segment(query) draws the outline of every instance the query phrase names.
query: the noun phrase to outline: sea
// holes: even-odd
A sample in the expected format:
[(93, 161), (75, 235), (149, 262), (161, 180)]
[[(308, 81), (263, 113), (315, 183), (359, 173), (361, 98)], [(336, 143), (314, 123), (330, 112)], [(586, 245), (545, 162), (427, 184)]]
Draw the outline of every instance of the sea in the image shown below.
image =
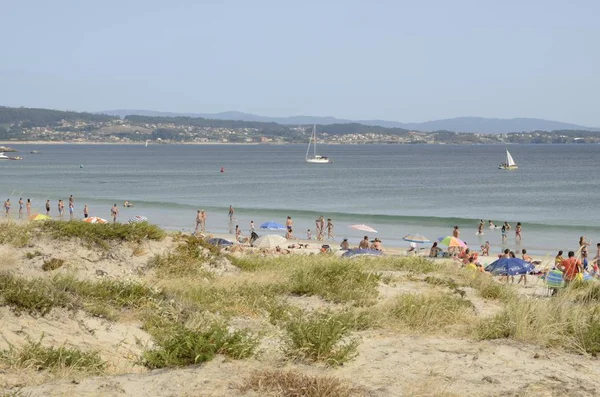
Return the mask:
[[(263, 222), (272, 221), (284, 224), (288, 215), (294, 220), (294, 235), (305, 239), (309, 228), (315, 237), (315, 221), (320, 215), (333, 220), (336, 246), (345, 237), (354, 245), (365, 235), (381, 238), (384, 246), (409, 247), (404, 235), (418, 233), (434, 240), (451, 234), (454, 226), (459, 226), (462, 239), (476, 249), (489, 240), (494, 253), (506, 248), (518, 250), (525, 248), (532, 254), (555, 255), (557, 250), (576, 250), (581, 235), (594, 245), (600, 240), (600, 215), (598, 203), (600, 192), (600, 145), (417, 145), (378, 144), (360, 145), (318, 145), (319, 154), (330, 157), (334, 164), (308, 164), (304, 160), (307, 145), (155, 144), (145, 145), (89, 144), (13, 144), (23, 161), (0, 161), (0, 195), (13, 201), (13, 218), (17, 218), (18, 198), (32, 199), (34, 212), (42, 212), (46, 198), (51, 200), (51, 215), (57, 216), (56, 201), (74, 195), (76, 217), (82, 218), (83, 204), (89, 205), (91, 215), (110, 219), (110, 207), (116, 203), (120, 209), (119, 220), (125, 222), (134, 215), (146, 216), (150, 222), (171, 230), (189, 232), (194, 230), (196, 211), (203, 208), (207, 213), (207, 230), (214, 233), (231, 233), (237, 224), (246, 236), (253, 220), (259, 234), (280, 233), (258, 229)], [(498, 170), (498, 165), (505, 160), (507, 148), (520, 168), (515, 171)], [(503, 243), (500, 230), (487, 228), (489, 219), (499, 226), (506, 221), (513, 226)], [(523, 241), (515, 241), (514, 226), (518, 221), (523, 225)], [(354, 224), (365, 224), (377, 230), (377, 234), (351, 229)], [(484, 235), (475, 235), (480, 218), (485, 221)], [(229, 222), (227, 215), (230, 204), (235, 208), (234, 222)], [(126, 199), (135, 204), (133, 208), (123, 208)]]

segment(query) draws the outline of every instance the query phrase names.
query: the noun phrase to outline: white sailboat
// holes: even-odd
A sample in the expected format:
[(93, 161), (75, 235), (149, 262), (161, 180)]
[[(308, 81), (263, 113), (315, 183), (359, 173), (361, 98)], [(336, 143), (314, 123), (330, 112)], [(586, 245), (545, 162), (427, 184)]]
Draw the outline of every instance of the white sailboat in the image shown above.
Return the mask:
[(149, 140), (146, 140), (145, 143), (145, 147), (148, 147), (148, 144)]
[(503, 163), (499, 165), (499, 169), (508, 170), (514, 170), (518, 169), (518, 167), (515, 162), (508, 150), (506, 150), (506, 161)]
[[(322, 164), (327, 163), (333, 163), (329, 158), (322, 156), (316, 154), (316, 126), (313, 126), (313, 130), (308, 146), (305, 158), (306, 162), (311, 163), (318, 163)], [(312, 143), (313, 149), (313, 155), (309, 157), (310, 149)]]

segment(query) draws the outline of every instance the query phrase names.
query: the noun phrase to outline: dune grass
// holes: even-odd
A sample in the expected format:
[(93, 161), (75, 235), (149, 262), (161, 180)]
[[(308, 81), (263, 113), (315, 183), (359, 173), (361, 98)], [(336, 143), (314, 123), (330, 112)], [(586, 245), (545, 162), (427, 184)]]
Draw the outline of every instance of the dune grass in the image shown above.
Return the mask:
[(0, 223), (0, 245), (6, 244), (10, 244), (18, 248), (29, 246), (32, 238), (34, 234), (33, 231), (33, 227), (30, 225), (24, 225), (15, 223), (9, 221)]
[(258, 338), (245, 330), (230, 330), (226, 324), (220, 323), (211, 324), (203, 329), (190, 329), (176, 322), (170, 322), (163, 319), (146, 320), (145, 328), (154, 338), (155, 346), (144, 351), (141, 358), (141, 363), (149, 369), (180, 367), (194, 365), (211, 360), (218, 354), (222, 354), (234, 359), (242, 359), (252, 356), (258, 344)]
[(57, 269), (63, 266), (64, 262), (64, 260), (57, 258), (52, 258), (45, 261), (44, 262), (42, 266), (42, 270), (47, 271), (52, 271)]
[(50, 283), (44, 280), (33, 279), (29, 280), (15, 276), (6, 272), (0, 272), (0, 300), (2, 304), (10, 306), (17, 312), (26, 312), (32, 315), (38, 315), (45, 316), (53, 307), (61, 307), (70, 308), (74, 306), (74, 300), (66, 293), (56, 288)]
[(515, 296), (510, 299), (503, 310), (492, 318), (479, 321), (473, 331), (476, 338), (481, 340), (506, 338), (547, 347), (556, 347), (579, 353), (588, 353), (596, 356), (600, 351), (600, 308), (597, 303), (579, 304), (575, 302), (580, 295), (580, 291), (575, 288), (563, 292), (560, 296), (551, 298), (543, 297), (523, 297)]
[(18, 348), (13, 345), (9, 345), (9, 349), (0, 351), (0, 361), (1, 361), (12, 367), (21, 369), (48, 370), (54, 372), (67, 370), (72, 371), (82, 371), (95, 374), (102, 373), (107, 364), (100, 357), (99, 353), (95, 351), (89, 352), (85, 352), (77, 348), (71, 348), (63, 346), (57, 348), (42, 346), (42, 339), (36, 342), (30, 340), (23, 346)]
[(408, 256), (404, 257), (394, 257), (366, 258), (361, 261), (367, 261), (369, 268), (379, 270), (384, 270), (403, 271), (411, 273), (424, 274), (433, 272), (438, 270), (445, 265), (420, 256)]
[(378, 295), (377, 289), (381, 276), (376, 273), (364, 271), (360, 264), (339, 259), (315, 263), (295, 268), (290, 279), (290, 293), (298, 295), (316, 295), (335, 303), (346, 302), (361, 306), (373, 304)]
[(262, 394), (266, 394), (284, 397), (364, 397), (371, 395), (364, 388), (354, 387), (346, 381), (330, 376), (312, 376), (303, 374), (298, 372), (275, 370), (254, 371), (238, 388), (244, 393), (252, 391)]
[(145, 239), (154, 240), (161, 240), (167, 235), (164, 231), (158, 227), (145, 222), (134, 224), (111, 223), (107, 224), (93, 224), (84, 222), (77, 220), (72, 221), (46, 221), (35, 225), (41, 230), (47, 233), (55, 239), (62, 239), (79, 238), (87, 245), (91, 247), (101, 248), (106, 250), (110, 248), (109, 241), (141, 241)]
[(391, 302), (386, 304), (380, 308), (379, 314), (387, 325), (420, 333), (432, 333), (443, 332), (450, 326), (461, 324), (466, 324), (472, 315), (473, 307), (471, 302), (455, 295), (441, 294), (418, 295), (414, 294), (405, 294), (397, 297)]
[(213, 276), (203, 268), (203, 264), (209, 261), (211, 255), (216, 255), (220, 256), (220, 253), (214, 254), (206, 248), (202, 241), (193, 236), (186, 236), (180, 235), (175, 238), (178, 244), (174, 251), (160, 255), (156, 255), (148, 260), (148, 268), (155, 269), (157, 276), (161, 278), (192, 277), (200, 277), (204, 278)]
[(286, 335), (284, 351), (288, 357), (320, 362), (333, 366), (342, 364), (353, 359), (357, 355), (358, 339), (349, 337), (350, 333), (356, 326), (355, 319), (346, 313), (338, 313), (330, 311), (317, 312), (289, 318), (285, 326)]

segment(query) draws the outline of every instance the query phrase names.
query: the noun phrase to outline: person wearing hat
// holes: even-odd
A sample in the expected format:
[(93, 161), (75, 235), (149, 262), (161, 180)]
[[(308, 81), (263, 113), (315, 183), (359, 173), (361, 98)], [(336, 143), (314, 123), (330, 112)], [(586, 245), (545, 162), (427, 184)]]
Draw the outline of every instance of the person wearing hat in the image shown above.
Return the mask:
[(344, 238), (341, 244), (340, 243), (340, 248), (343, 250), (349, 250), (349, 243), (347, 238)]

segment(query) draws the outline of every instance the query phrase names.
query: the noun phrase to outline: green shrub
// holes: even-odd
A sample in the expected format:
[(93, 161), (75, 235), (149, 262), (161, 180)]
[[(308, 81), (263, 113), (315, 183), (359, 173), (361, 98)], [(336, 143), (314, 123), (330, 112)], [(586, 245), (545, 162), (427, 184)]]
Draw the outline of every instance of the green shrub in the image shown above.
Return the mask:
[(43, 256), (43, 253), (38, 250), (31, 252), (27, 252), (25, 256), (26, 256), (27, 259), (32, 259), (36, 257)]
[(352, 319), (346, 314), (337, 314), (330, 311), (313, 313), (295, 317), (289, 319), (285, 327), (286, 331), (285, 351), (288, 356), (324, 362), (330, 365), (339, 365), (354, 358), (357, 354), (358, 341), (354, 339), (347, 339), (354, 324), (350, 320)]
[(144, 239), (155, 240), (161, 240), (166, 236), (165, 232), (156, 226), (145, 222), (133, 224), (110, 223), (108, 224), (93, 224), (80, 221), (45, 221), (38, 225), (42, 231), (48, 231), (53, 238), (58, 239), (80, 238), (86, 245), (107, 249), (109, 248), (108, 241), (140, 241)]
[(0, 227), (0, 244), (11, 244), (16, 247), (20, 248), (28, 246), (33, 235), (31, 225), (21, 225), (11, 222), (2, 223), (2, 227)]
[(469, 301), (452, 295), (423, 295), (408, 294), (398, 296), (394, 301), (383, 308), (383, 317), (403, 327), (409, 328), (411, 330), (425, 333), (438, 332), (449, 326), (465, 322), (473, 308), (473, 304)]
[(66, 369), (94, 373), (101, 373), (107, 364), (101, 360), (98, 352), (84, 352), (76, 348), (69, 348), (62, 346), (58, 348), (41, 346), (42, 338), (37, 343), (29, 340), (27, 344), (20, 348), (10, 345), (9, 349), (0, 351), (0, 360), (13, 367), (40, 370), (58, 371)]
[(9, 273), (4, 272), (0, 274), (0, 297), (3, 301), (3, 304), (13, 307), (18, 312), (24, 311), (34, 315), (46, 315), (53, 307), (73, 307), (73, 302), (70, 296), (64, 292), (56, 289), (50, 282), (38, 279), (28, 280), (14, 276)]
[(372, 304), (379, 294), (377, 288), (381, 277), (379, 274), (363, 271), (360, 265), (352, 262), (339, 260), (309, 265), (302, 267), (296, 268), (292, 274), (290, 284), (290, 292), (299, 295), (316, 295), (333, 302), (349, 302), (359, 305), (365, 305)]
[(205, 330), (190, 330), (177, 323), (172, 323), (167, 326), (153, 327), (147, 325), (148, 331), (155, 337), (155, 347), (145, 351), (142, 356), (142, 364), (150, 369), (178, 367), (197, 364), (212, 360), (216, 354), (222, 354), (235, 359), (249, 358), (254, 352), (258, 344), (258, 339), (244, 330), (229, 331), (227, 326), (223, 324), (213, 324)]
[(46, 271), (50, 271), (55, 270), (63, 266), (64, 262), (64, 260), (56, 258), (51, 258), (51, 259), (44, 261), (43, 265), (42, 266), (42, 270)]
[(189, 277), (196, 276), (209, 277), (212, 275), (204, 269), (203, 264), (209, 260), (209, 255), (205, 254), (205, 249), (202, 241), (192, 236), (179, 236), (179, 243), (174, 252), (161, 255), (156, 255), (148, 260), (148, 268), (155, 269), (158, 277)]

